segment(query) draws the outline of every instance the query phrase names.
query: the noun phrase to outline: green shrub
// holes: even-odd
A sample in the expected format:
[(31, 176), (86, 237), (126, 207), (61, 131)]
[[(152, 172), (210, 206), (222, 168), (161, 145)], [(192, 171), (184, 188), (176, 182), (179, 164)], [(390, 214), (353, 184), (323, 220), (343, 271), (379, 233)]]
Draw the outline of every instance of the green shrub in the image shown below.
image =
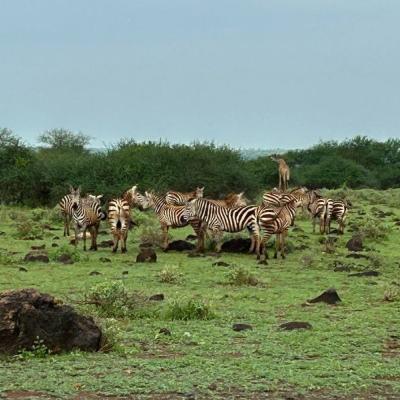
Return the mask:
[(400, 301), (400, 286), (388, 285), (384, 292), (384, 300), (390, 302), (396, 302)]
[(174, 266), (167, 266), (161, 270), (158, 275), (159, 279), (160, 282), (165, 283), (174, 284), (179, 283), (182, 279), (182, 274), (178, 269), (178, 267)]
[(165, 319), (172, 320), (207, 320), (212, 319), (216, 317), (211, 305), (207, 302), (201, 299), (190, 299), (182, 298), (172, 300), (166, 307), (164, 311), (164, 315)]
[(34, 208), (36, 209), (32, 209), (30, 215), (31, 213), (31, 219), (36, 222), (43, 222), (44, 219), (47, 214), (47, 210), (40, 208)]
[(239, 286), (256, 286), (261, 283), (260, 282), (257, 277), (253, 274), (247, 269), (241, 266), (237, 267), (235, 267), (235, 268), (228, 272), (228, 283), (232, 285)]
[(373, 240), (377, 241), (381, 240), (386, 239), (388, 235), (392, 232), (392, 227), (378, 219), (370, 217), (362, 222), (358, 227), (358, 233), (364, 238)]
[(114, 318), (105, 318), (100, 321), (97, 321), (100, 326), (102, 332), (102, 336), (100, 348), (100, 351), (104, 352), (108, 352), (112, 351), (121, 352), (123, 353), (125, 349), (123, 345), (123, 332), (118, 321)]
[(44, 340), (43, 340), (38, 337), (37, 337), (32, 346), (31, 349), (23, 349), (18, 352), (18, 353), (15, 357), (20, 360), (27, 360), (37, 358), (45, 358), (51, 354), (51, 352), (44, 343)]
[(63, 254), (69, 255), (71, 259), (75, 262), (79, 262), (82, 258), (82, 253), (73, 246), (72, 246), (64, 244), (62, 245), (51, 252), (51, 259), (55, 261), (60, 257), (58, 256), (65, 255)]
[(17, 220), (16, 225), (16, 237), (19, 239), (27, 240), (27, 239), (31, 240), (36, 239), (42, 239), (44, 233), (43, 229), (40, 224), (36, 223), (30, 219), (26, 218), (25, 219)]

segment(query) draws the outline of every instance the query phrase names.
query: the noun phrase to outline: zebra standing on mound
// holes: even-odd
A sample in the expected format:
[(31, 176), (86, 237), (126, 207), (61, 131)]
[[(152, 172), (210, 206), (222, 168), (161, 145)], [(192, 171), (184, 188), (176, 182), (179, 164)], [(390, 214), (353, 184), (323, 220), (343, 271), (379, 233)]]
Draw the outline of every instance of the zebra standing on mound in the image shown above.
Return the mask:
[(285, 259), (285, 242), (288, 230), (288, 228), (294, 224), (297, 209), (301, 204), (302, 201), (291, 195), (291, 199), (285, 205), (279, 208), (264, 206), (259, 207), (257, 215), (257, 222), (261, 233), (262, 231), (262, 238), (258, 243), (256, 249), (257, 259), (260, 259), (264, 253), (267, 260), (268, 254), (266, 250), (266, 245), (271, 235), (276, 234), (275, 249), (274, 258), (277, 258), (279, 251), (282, 258)]
[(71, 235), (69, 230), (73, 212), (74, 208), (79, 202), (81, 198), (80, 195), (80, 187), (74, 188), (70, 185), (70, 194), (63, 196), (59, 203), (60, 208), (64, 219), (64, 237)]
[(232, 208), (227, 208), (216, 204), (212, 201), (202, 198), (189, 201), (185, 208), (185, 219), (188, 221), (199, 219), (206, 224), (207, 228), (212, 231), (216, 240), (216, 251), (221, 252), (221, 240), (223, 232), (230, 232), (232, 233), (239, 232), (247, 228), (251, 236), (251, 246), (249, 252), (253, 251), (259, 239), (259, 232), (256, 220), (256, 214), (257, 206), (243, 206)]
[(91, 245), (90, 250), (97, 250), (97, 236), (99, 228), (100, 221), (106, 219), (106, 214), (102, 212), (100, 204), (97, 202), (83, 202), (81, 198), (78, 203), (73, 206), (73, 210), (72, 217), (74, 221), (75, 225), (75, 248), (77, 247), (79, 236), (79, 232), (83, 232), (84, 249), (86, 252), (86, 233), (88, 229), (91, 236)]
[(128, 235), (128, 230), (130, 226), (131, 219), (130, 212), (130, 207), (128, 201), (120, 198), (110, 200), (108, 208), (108, 220), (110, 225), (114, 243), (112, 251), (114, 254), (117, 250), (119, 241), (121, 241), (121, 252), (123, 253), (127, 252), (126, 243)]
[(172, 205), (183, 205), (189, 201), (196, 198), (201, 198), (203, 197), (204, 187), (197, 187), (197, 189), (191, 192), (183, 193), (184, 192), (171, 191), (167, 192), (165, 198), (167, 204)]

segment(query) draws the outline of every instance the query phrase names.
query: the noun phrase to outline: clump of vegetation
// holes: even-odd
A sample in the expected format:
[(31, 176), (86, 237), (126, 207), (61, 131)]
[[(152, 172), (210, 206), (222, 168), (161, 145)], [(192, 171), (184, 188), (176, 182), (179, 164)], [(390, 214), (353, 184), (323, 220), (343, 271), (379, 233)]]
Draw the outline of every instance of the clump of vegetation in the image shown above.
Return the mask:
[(81, 252), (73, 246), (69, 246), (69, 245), (64, 244), (52, 251), (51, 255), (51, 259), (55, 261), (62, 255), (67, 255), (75, 262), (82, 260), (82, 256), (83, 256)]
[(209, 320), (214, 318), (217, 316), (214, 312), (210, 303), (204, 300), (200, 299), (192, 299), (182, 298), (172, 300), (166, 307), (164, 311), (164, 318), (171, 320)]
[(391, 302), (400, 301), (400, 287), (398, 286), (391, 285), (387, 287), (384, 292), (384, 301)]
[(306, 267), (311, 267), (315, 261), (313, 255), (311, 254), (306, 254), (302, 256), (301, 260), (302, 264)]
[(48, 212), (44, 209), (40, 208), (34, 208), (36, 209), (32, 209), (30, 215), (31, 213), (31, 219), (36, 222), (42, 222), (44, 219), (47, 213)]
[(103, 318), (99, 323), (102, 333), (102, 339), (100, 349), (100, 351), (105, 352), (115, 351), (118, 352), (125, 352), (124, 346), (122, 345), (123, 341), (123, 332), (118, 321), (114, 318)]
[(26, 218), (27, 219), (21, 219), (16, 222), (16, 237), (19, 239), (26, 240), (43, 239), (43, 233), (44, 235), (43, 229), (40, 224), (30, 219)]
[(256, 286), (260, 284), (260, 282), (258, 278), (247, 269), (241, 266), (232, 269), (228, 274), (228, 283), (232, 285), (239, 286)]
[(166, 266), (166, 267), (162, 269), (158, 275), (159, 279), (160, 282), (164, 283), (175, 284), (179, 283), (182, 279), (183, 274), (178, 270), (178, 267), (174, 266)]
[(358, 234), (363, 238), (369, 239), (377, 241), (381, 240), (386, 239), (388, 235), (392, 232), (392, 227), (378, 219), (374, 218), (368, 218), (367, 220), (363, 221), (363, 223), (358, 226)]
[(51, 354), (51, 350), (46, 347), (48, 346), (45, 345), (43, 340), (38, 337), (37, 337), (34, 343), (30, 349), (24, 349), (20, 350), (16, 356), (14, 357), (20, 360), (27, 360), (37, 358), (45, 358)]

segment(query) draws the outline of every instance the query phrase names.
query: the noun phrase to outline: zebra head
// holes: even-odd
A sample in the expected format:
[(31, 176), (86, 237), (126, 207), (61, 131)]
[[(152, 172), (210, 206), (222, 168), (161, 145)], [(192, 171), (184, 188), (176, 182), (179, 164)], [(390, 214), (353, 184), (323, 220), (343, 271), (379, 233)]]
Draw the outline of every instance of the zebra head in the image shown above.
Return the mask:
[(70, 186), (70, 195), (72, 207), (72, 209), (76, 210), (81, 202), (80, 191), (80, 187), (76, 188)]
[(141, 196), (140, 198), (141, 206), (145, 209), (153, 207), (155, 207), (156, 203), (155, 202), (155, 195), (151, 192), (149, 192), (145, 191), (145, 195), (139, 195)]
[(101, 203), (101, 199), (103, 196), (104, 195), (99, 195), (95, 196), (97, 195), (88, 194), (87, 197), (87, 198), (89, 201), (89, 202), (98, 204), (99, 206)]
[(184, 212), (182, 216), (182, 219), (185, 221), (190, 221), (194, 219), (196, 219), (196, 205), (197, 201), (198, 200), (194, 199), (185, 204), (185, 207)]
[(196, 198), (201, 198), (203, 197), (203, 193), (205, 188), (203, 185), (203, 187), (199, 188), (201, 187), (197, 187), (196, 190)]

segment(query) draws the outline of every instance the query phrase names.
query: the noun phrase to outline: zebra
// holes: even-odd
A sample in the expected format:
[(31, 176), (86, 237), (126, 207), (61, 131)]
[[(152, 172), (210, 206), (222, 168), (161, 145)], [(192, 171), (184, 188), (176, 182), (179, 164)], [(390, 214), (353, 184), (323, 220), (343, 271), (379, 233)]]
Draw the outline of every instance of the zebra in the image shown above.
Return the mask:
[[(332, 202), (332, 207), (331, 220), (336, 220), (338, 223), (339, 227), (338, 231), (341, 235), (342, 234), (344, 233), (345, 223), (347, 218), (348, 208), (348, 203), (344, 200), (337, 200)], [(330, 231), (330, 226), (328, 227), (329, 231)]]
[(281, 207), (287, 203), (287, 202), (292, 200), (293, 196), (297, 199), (301, 201), (300, 205), (303, 206), (307, 205), (307, 198), (308, 188), (303, 187), (292, 189), (289, 193), (279, 191), (275, 188), (270, 192), (264, 192), (262, 199), (262, 205), (265, 206)]
[(108, 220), (110, 225), (114, 243), (112, 251), (114, 254), (117, 250), (119, 241), (121, 240), (121, 252), (124, 253), (127, 251), (126, 244), (131, 219), (130, 212), (130, 207), (129, 202), (121, 198), (111, 199), (108, 206)]
[[(185, 206), (175, 206), (166, 203), (165, 196), (160, 196), (146, 191), (144, 197), (141, 202), (144, 209), (149, 208), (153, 208), (156, 214), (161, 226), (163, 236), (162, 241), (162, 248), (167, 251), (168, 245), (168, 232), (169, 228), (177, 228), (184, 227), (190, 224), (188, 220), (184, 218)], [(197, 236), (200, 237), (201, 233), (198, 229), (201, 229), (196, 225), (192, 225)]]
[(265, 252), (265, 259), (269, 258), (266, 249), (266, 244), (271, 235), (276, 234), (275, 249), (274, 258), (277, 258), (279, 251), (282, 258), (285, 259), (285, 241), (289, 227), (293, 225), (297, 209), (302, 202), (294, 196), (291, 196), (291, 200), (289, 201), (283, 206), (279, 208), (264, 206), (258, 207), (257, 214), (257, 222), (259, 231), (262, 233), (262, 239), (258, 241), (256, 251), (257, 259), (260, 259)]
[(203, 197), (204, 187), (197, 187), (195, 191), (185, 193), (174, 191), (170, 191), (166, 193), (165, 199), (167, 204), (172, 205), (183, 205), (187, 202), (195, 198), (201, 198)]
[(315, 192), (313, 194), (314, 200), (309, 203), (307, 208), (310, 213), (312, 217), (313, 227), (313, 233), (315, 233), (316, 218), (319, 218), (320, 224), (320, 234), (324, 234), (325, 232), (330, 233), (330, 223), (332, 214), (333, 206), (333, 200), (324, 198)]
[(74, 188), (70, 185), (70, 193), (62, 197), (62, 198), (59, 202), (60, 209), (64, 219), (64, 237), (71, 235), (69, 230), (73, 212), (74, 207), (78, 204), (81, 198), (80, 195), (80, 187)]
[(79, 231), (83, 231), (84, 250), (86, 251), (86, 231), (89, 229), (91, 236), (91, 245), (90, 250), (97, 250), (97, 241), (96, 243), (100, 222), (100, 221), (106, 219), (106, 215), (101, 209), (100, 205), (96, 202), (92, 202), (84, 203), (81, 198), (78, 203), (73, 206), (72, 218), (73, 218), (75, 225), (75, 248), (77, 247), (79, 235)]
[(257, 206), (241, 206), (233, 208), (227, 208), (206, 199), (201, 198), (194, 199), (186, 204), (184, 218), (188, 221), (199, 219), (207, 224), (207, 228), (213, 232), (217, 243), (216, 248), (217, 253), (221, 251), (221, 237), (223, 232), (239, 232), (247, 228), (251, 236), (251, 246), (249, 252), (253, 252), (256, 245), (259, 239), (259, 232), (256, 220), (256, 214)]

